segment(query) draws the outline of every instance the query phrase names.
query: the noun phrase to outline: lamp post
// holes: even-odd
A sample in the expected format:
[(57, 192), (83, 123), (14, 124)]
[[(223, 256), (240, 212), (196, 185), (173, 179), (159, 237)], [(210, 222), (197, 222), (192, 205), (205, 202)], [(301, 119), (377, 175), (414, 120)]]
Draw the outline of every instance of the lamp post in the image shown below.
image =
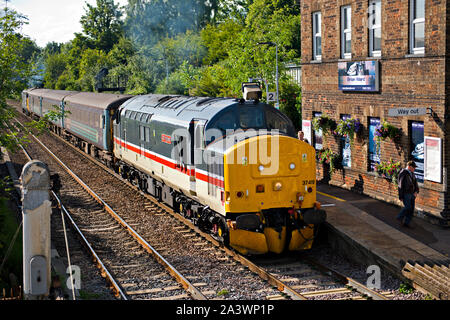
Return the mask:
[(278, 67), (278, 44), (274, 42), (258, 42), (257, 45), (271, 45), (276, 47), (276, 89), (277, 101), (275, 106), (278, 110), (279, 108), (279, 86)]

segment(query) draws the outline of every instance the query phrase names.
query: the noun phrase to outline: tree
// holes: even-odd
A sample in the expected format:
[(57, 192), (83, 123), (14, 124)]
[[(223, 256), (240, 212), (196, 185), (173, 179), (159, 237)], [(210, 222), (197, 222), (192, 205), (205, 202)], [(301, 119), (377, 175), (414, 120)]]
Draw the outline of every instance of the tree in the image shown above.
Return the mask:
[(123, 22), (120, 20), (122, 13), (119, 8), (114, 2), (114, 0), (96, 0), (96, 7), (86, 3), (87, 7), (85, 15), (83, 15), (80, 21), (84, 32), (94, 43), (97, 48), (102, 50), (108, 52), (112, 49), (115, 43), (119, 40), (122, 35), (122, 30)]
[(26, 87), (29, 80), (32, 75), (30, 60), (30, 44), (29, 39), (24, 38), (18, 32), (26, 22), (26, 18), (15, 11), (10, 9), (5, 9), (0, 15), (0, 116), (0, 146), (5, 148), (10, 151), (14, 151), (20, 144), (25, 144), (28, 140), (27, 135), (32, 128), (39, 129), (41, 133), (46, 130), (49, 118), (54, 119), (57, 114), (52, 112), (48, 115), (37, 122), (33, 121), (29, 123), (24, 127), (15, 123), (13, 120), (15, 116), (15, 110), (8, 106), (7, 101), (8, 98), (18, 98), (22, 90)]
[(17, 32), (26, 21), (25, 17), (10, 9), (5, 9), (0, 16), (0, 108), (0, 146), (5, 147), (12, 151), (17, 145), (16, 137), (18, 137), (18, 132), (12, 122), (14, 115), (13, 111), (7, 104), (5, 100), (18, 95), (24, 87), (23, 79), (29, 78), (29, 68), (27, 64), (19, 53), (24, 49), (24, 44)]

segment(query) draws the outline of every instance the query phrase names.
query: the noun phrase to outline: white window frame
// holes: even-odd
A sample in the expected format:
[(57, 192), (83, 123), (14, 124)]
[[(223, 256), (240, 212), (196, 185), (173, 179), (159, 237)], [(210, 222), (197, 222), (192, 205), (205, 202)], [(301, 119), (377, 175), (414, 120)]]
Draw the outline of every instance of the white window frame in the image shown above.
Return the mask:
[[(374, 57), (381, 57), (381, 48), (378, 50), (374, 50), (375, 31), (378, 29), (380, 30), (380, 34), (382, 34), (382, 21), (381, 16), (382, 4), (381, 0), (370, 0), (369, 3), (369, 56)], [(380, 18), (380, 21), (376, 21), (376, 14), (377, 16), (376, 10), (379, 9), (380, 11), (378, 14)]]
[[(321, 35), (322, 27), (322, 18), (321, 13), (322, 12), (318, 11), (312, 13), (313, 36), (313, 59), (317, 61), (321, 61), (322, 59), (322, 33)], [(317, 38), (319, 38), (319, 36), (321, 40), (320, 49), (320, 54), (318, 54), (317, 42)]]
[(416, 1), (418, 0), (410, 0), (410, 53), (413, 54), (424, 54), (425, 52), (425, 43), (423, 47), (415, 47), (415, 38), (416, 40), (415, 31), (415, 26), (418, 24), (423, 23), (424, 27), (424, 42), (425, 40), (425, 21), (426, 5), (424, 5), (424, 17), (422, 18), (417, 18), (415, 17)]
[[(341, 9), (341, 58), (344, 59), (351, 59), (352, 53), (351, 55), (351, 50), (352, 44), (351, 46), (352, 34), (352, 25), (351, 21), (352, 21), (351, 7), (352, 6), (348, 5), (346, 6), (342, 6)], [(346, 36), (348, 36), (350, 40), (350, 52), (346, 52), (345, 49), (345, 44)], [(348, 17), (347, 22), (348, 22), (347, 27), (346, 29), (345, 26), (345, 18)]]

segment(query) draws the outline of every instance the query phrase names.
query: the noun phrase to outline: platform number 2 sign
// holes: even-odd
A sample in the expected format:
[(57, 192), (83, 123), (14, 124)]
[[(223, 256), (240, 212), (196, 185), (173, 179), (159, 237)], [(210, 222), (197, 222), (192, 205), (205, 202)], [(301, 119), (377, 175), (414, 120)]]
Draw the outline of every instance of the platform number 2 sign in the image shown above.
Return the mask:
[(381, 287), (381, 271), (379, 266), (375, 265), (371, 265), (366, 269), (366, 274), (369, 275), (367, 279), (366, 286), (371, 289), (380, 289)]
[(267, 102), (271, 102), (276, 101), (276, 92), (267, 92)]

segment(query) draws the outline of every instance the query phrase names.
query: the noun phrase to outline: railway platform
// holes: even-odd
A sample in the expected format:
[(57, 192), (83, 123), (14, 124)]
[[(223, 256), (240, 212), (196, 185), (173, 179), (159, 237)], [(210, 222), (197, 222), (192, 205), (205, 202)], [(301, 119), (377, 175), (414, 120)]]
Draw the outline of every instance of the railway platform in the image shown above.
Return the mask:
[(411, 223), (411, 228), (401, 226), (396, 217), (401, 208), (397, 206), (337, 187), (319, 183), (317, 187), (317, 199), (327, 212), (327, 222), (326, 222), (328, 241), (335, 249), (340, 251), (356, 262), (364, 264), (368, 266), (373, 264), (400, 277), (405, 279), (405, 266), (412, 265), (443, 266), (446, 273), (450, 264), (450, 229), (438, 225), (432, 224), (428, 221), (415, 216)]

